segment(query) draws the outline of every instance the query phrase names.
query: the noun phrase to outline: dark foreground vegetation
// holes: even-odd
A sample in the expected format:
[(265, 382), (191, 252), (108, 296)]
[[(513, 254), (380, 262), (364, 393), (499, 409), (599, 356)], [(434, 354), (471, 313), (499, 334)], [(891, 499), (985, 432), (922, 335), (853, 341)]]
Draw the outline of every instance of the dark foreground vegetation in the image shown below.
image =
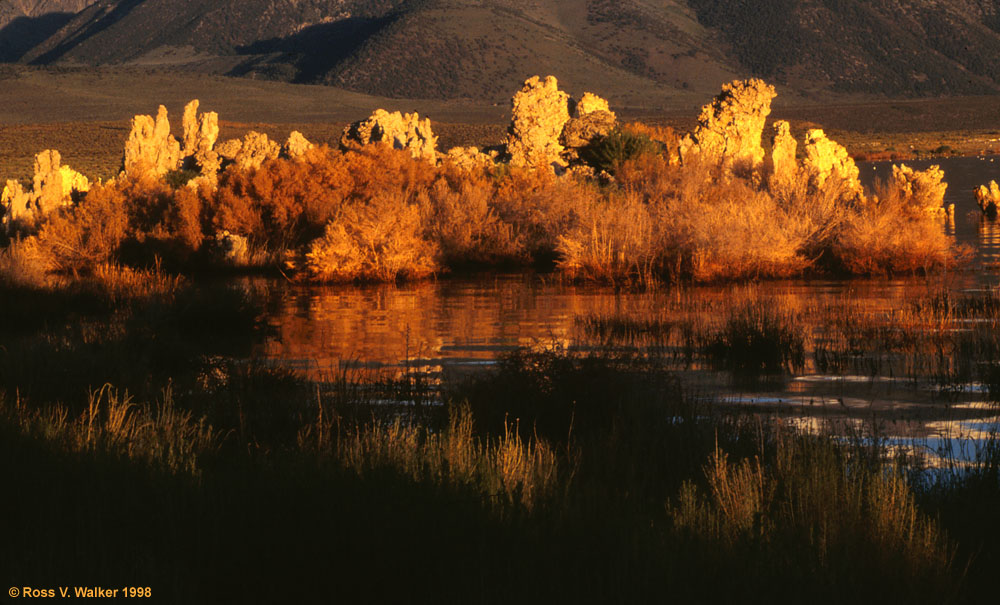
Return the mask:
[[(7, 316), (0, 326), (0, 479), (8, 488), (2, 505), (4, 580), (9, 586), (147, 586), (166, 602), (732, 602), (979, 602), (992, 596), (1000, 539), (1000, 448), (990, 440), (971, 467), (923, 474), (888, 456), (878, 442), (804, 435), (766, 418), (725, 412), (688, 394), (655, 346), (637, 346), (636, 333), (652, 344), (674, 331), (661, 325), (591, 318), (587, 329), (606, 345), (584, 353), (556, 349), (512, 352), (487, 374), (435, 384), (416, 374), (371, 374), (351, 367), (315, 383), (277, 367), (247, 360), (260, 310), (246, 290), (192, 284), (157, 273), (115, 269), (47, 289), (8, 283), (1, 291)], [(752, 305), (735, 308), (726, 321), (693, 341), (693, 355), (734, 371), (779, 372), (800, 363), (805, 333), (788, 314)], [(996, 316), (996, 299), (937, 298), (913, 308), (913, 318)], [(828, 350), (849, 351), (866, 334), (907, 350), (880, 331), (855, 321), (839, 329), (844, 342), (829, 338)], [(774, 360), (755, 368), (746, 359)]]

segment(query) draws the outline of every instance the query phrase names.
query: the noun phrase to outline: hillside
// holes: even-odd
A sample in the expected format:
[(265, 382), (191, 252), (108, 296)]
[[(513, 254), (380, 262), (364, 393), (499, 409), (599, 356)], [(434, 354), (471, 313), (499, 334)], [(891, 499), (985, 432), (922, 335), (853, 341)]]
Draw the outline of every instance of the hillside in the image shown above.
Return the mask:
[(669, 0), (98, 0), (71, 18), (60, 12), (49, 13), (59, 30), (19, 55), (21, 61), (38, 65), (132, 65), (302, 83), (328, 84), (362, 93), (399, 98), (475, 99), (503, 103), (528, 75), (552, 72), (571, 90), (596, 89), (618, 103), (642, 104), (642, 98), (670, 96), (688, 101), (716, 91), (722, 82), (746, 75), (759, 75), (807, 97), (822, 98), (841, 92), (902, 97), (997, 93), (1000, 82), (1000, 0)]
[(905, 96), (996, 93), (1000, 79), (1000, 0), (771, 0), (762, 3), (751, 0), (688, 0), (705, 26), (724, 32), (732, 54), (749, 72), (800, 88), (806, 83), (845, 92), (859, 92)]
[(1, 0), (0, 5), (0, 62), (17, 61), (27, 52), (51, 36), (70, 21), (74, 15), (94, 2), (96, 0)]

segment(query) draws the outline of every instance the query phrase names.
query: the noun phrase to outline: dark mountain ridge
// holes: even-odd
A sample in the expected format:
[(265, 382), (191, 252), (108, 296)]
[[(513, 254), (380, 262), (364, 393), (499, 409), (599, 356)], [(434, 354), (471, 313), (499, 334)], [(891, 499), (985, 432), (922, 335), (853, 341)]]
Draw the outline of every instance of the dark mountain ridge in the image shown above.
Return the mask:
[(731, 78), (757, 75), (802, 94), (857, 93), (906, 97), (1000, 93), (1000, 0), (580, 0), (98, 0), (69, 18), (62, 14), (47, 26), (59, 30), (10, 56), (37, 65), (136, 65), (305, 83), (328, 84), (370, 94), (401, 98), (464, 98), (502, 100), (531, 74), (555, 74), (572, 89), (587, 88), (612, 96), (639, 98), (654, 91), (703, 96)]

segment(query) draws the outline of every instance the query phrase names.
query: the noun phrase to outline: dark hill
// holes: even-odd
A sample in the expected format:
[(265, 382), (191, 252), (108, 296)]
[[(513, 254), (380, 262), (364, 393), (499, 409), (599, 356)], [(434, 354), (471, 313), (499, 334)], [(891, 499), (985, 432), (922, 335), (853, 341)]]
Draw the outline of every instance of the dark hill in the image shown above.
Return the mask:
[(1, 0), (0, 5), (0, 62), (13, 62), (18, 60), (26, 53), (36, 46), (42, 43), (70, 21), (76, 13), (96, 0)]
[(950, 94), (991, 94), (1000, 90), (1000, 0), (588, 0), (98, 0), (24, 54), (21, 60), (37, 64), (140, 65), (297, 82), (329, 84), (365, 93), (402, 98), (469, 98), (502, 101), (530, 74), (557, 74), (570, 90), (590, 89), (615, 99), (635, 99), (664, 94), (703, 98), (729, 79), (755, 74), (809, 95), (837, 92), (914, 96)]
[(705, 26), (723, 31), (736, 59), (752, 73), (791, 84), (807, 80), (837, 91), (909, 96), (996, 93), (1000, 79), (1000, 0), (767, 0), (688, 0)]

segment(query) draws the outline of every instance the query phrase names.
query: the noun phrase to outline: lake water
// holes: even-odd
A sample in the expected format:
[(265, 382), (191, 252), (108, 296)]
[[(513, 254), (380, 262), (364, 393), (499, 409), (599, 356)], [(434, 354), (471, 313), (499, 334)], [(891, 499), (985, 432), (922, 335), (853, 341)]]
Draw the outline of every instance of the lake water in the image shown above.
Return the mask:
[[(583, 318), (622, 316), (669, 322), (710, 322), (722, 320), (736, 298), (761, 298), (796, 312), (846, 304), (875, 315), (907, 308), (913, 300), (945, 288), (954, 291), (991, 289), (1000, 284), (1000, 226), (981, 217), (972, 190), (992, 179), (1000, 180), (1000, 158), (971, 157), (906, 162), (917, 170), (936, 163), (944, 169), (949, 186), (945, 202), (956, 204), (954, 225), (943, 226), (958, 242), (975, 248), (976, 262), (960, 273), (932, 278), (881, 280), (796, 280), (769, 282), (752, 286), (677, 287), (655, 292), (621, 292), (610, 288), (562, 283), (558, 276), (547, 274), (480, 275), (474, 278), (450, 278), (403, 285), (357, 286), (306, 286), (277, 282), (256, 285), (267, 301), (268, 337), (259, 345), (258, 355), (292, 367), (318, 379), (336, 374), (345, 365), (380, 368), (385, 371), (466, 372), (489, 366), (499, 353), (518, 347), (590, 347), (595, 341), (582, 327)], [(919, 443), (918, 448), (968, 453), (977, 440), (1000, 426), (995, 407), (987, 402), (983, 387), (972, 382), (943, 389), (939, 385), (875, 372), (862, 375), (825, 375), (811, 360), (803, 371), (761, 388), (735, 388), (725, 374), (693, 365), (679, 371), (692, 388), (719, 402), (772, 412), (807, 430), (845, 430), (852, 425), (863, 425), (886, 438)], [(891, 162), (859, 165), (867, 184), (891, 174)]]

